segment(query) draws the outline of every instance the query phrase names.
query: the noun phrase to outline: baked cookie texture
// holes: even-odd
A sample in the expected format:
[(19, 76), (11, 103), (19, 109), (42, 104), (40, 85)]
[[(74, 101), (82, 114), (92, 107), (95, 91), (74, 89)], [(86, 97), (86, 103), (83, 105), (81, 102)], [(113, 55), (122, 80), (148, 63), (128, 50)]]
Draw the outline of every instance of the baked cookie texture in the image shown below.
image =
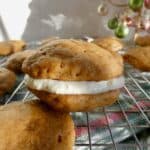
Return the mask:
[(68, 113), (61, 113), (50, 110), (47, 106), (38, 100), (34, 100), (23, 103), (24, 102), (14, 102), (0, 107), (0, 127), (1, 125), (0, 132), (0, 150), (39, 150), (72, 150), (75, 138), (75, 134), (73, 121)]
[(114, 37), (102, 37), (104, 38), (99, 38), (94, 40), (93, 43), (94, 43), (99, 46), (102, 47), (107, 50), (114, 51), (116, 52), (117, 51), (121, 50), (124, 46), (122, 42), (118, 39)]
[(142, 36), (139, 35), (135, 36), (135, 37), (134, 41), (136, 45), (143, 46), (150, 46), (150, 35), (148, 35)]
[(5, 56), (11, 54), (13, 52), (13, 48), (12, 45), (6, 42), (0, 42), (0, 56)]
[(73, 40), (56, 40), (43, 49), (42, 49), (35, 54), (25, 60), (22, 66), (23, 71), (33, 78), (44, 79), (54, 79), (58, 80), (77, 81), (98, 81), (111, 79), (118, 76), (122, 75), (123, 71), (123, 62), (121, 56), (115, 53), (107, 51), (100, 47), (94, 44), (81, 41)]
[(143, 71), (150, 71), (150, 46), (146, 46), (148, 47), (139, 47), (133, 48), (128, 50), (127, 53), (123, 56), (125, 61), (134, 66), (134, 67)]
[(99, 94), (94, 94), (90, 95), (86, 94), (80, 95), (66, 95), (49, 93), (44, 91), (40, 91), (33, 89), (29, 88), (29, 90), (35, 94), (37, 96), (44, 102), (48, 104), (52, 109), (57, 110), (63, 112), (85, 112), (93, 110), (95, 108), (101, 106), (99, 107), (107, 106), (112, 104), (116, 101), (118, 97), (120, 92), (119, 90), (115, 90)]
[(1, 96), (7, 92), (8, 92), (14, 87), (16, 80), (16, 76), (13, 72), (9, 70), (4, 68), (0, 68), (0, 96)]
[(5, 56), (10, 54), (15, 53), (24, 49), (26, 45), (26, 43), (24, 41), (20, 40), (10, 40), (8, 41), (0, 42), (0, 55)]
[(27, 50), (13, 54), (9, 57), (4, 65), (6, 68), (15, 72), (18, 73), (22, 72), (22, 64), (25, 59), (29, 57), (35, 53), (37, 52), (34, 50)]
[[(121, 76), (123, 72), (123, 64), (122, 57), (117, 54), (113, 52), (106, 51), (106, 50), (94, 44), (81, 41), (73, 40), (56, 40), (43, 49), (42, 49), (35, 54), (25, 60), (23, 64), (23, 71), (31, 77), (37, 79), (50, 79), (66, 81), (98, 81), (107, 80)], [(99, 94), (83, 94), (75, 95), (67, 94), (69, 95), (51, 93), (34, 89), (28, 88), (43, 101), (47, 103), (54, 109), (61, 111), (73, 112), (78, 111), (88, 111), (94, 109), (95, 107), (109, 105), (115, 102), (119, 94), (119, 89)]]

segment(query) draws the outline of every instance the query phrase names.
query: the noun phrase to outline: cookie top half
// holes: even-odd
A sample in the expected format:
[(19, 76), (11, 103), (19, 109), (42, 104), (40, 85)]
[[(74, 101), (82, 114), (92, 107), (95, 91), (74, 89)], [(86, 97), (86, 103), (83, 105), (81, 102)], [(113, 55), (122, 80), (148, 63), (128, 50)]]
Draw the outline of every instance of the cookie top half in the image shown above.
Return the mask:
[(35, 51), (33, 50), (26, 50), (24, 51), (18, 52), (11, 55), (7, 60), (5, 64), (5, 67), (17, 73), (20, 72), (22, 72), (22, 69), (21, 71), (23, 61), (28, 57), (29, 57), (35, 53)]
[(121, 56), (115, 53), (107, 51), (104, 49), (92, 43), (88, 43), (83, 41), (74, 40), (61, 39), (50, 42), (47, 46), (46, 46), (42, 49), (41, 49), (35, 54), (30, 57), (24, 61), (22, 68), (24, 72), (33, 78), (44, 79), (62, 80), (73, 81), (94, 81), (107, 80), (121, 75), (123, 71), (123, 62)]

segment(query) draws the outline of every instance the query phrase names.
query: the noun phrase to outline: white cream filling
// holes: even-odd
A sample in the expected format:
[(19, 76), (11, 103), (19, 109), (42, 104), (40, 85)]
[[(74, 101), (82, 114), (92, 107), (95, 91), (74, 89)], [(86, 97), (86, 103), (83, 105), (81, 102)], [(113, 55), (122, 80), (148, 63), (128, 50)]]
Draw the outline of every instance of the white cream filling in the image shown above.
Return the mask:
[(64, 81), (60, 80), (42, 79), (36, 79), (29, 77), (31, 76), (26, 75), (25, 78), (25, 82), (27, 86), (33, 89), (45, 91), (50, 93), (61, 94), (98, 94), (109, 91), (121, 88), (124, 86), (124, 77), (122, 76), (110, 80), (98, 81)]

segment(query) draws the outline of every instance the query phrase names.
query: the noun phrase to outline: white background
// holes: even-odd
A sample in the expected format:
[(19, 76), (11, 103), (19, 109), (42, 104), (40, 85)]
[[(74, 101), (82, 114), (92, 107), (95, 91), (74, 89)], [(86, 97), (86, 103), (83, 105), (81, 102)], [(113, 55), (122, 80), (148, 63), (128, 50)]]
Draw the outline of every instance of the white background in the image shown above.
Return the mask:
[[(121, 10), (108, 4), (109, 15), (106, 17), (100, 17), (97, 13), (97, 9), (98, 5), (103, 1), (101, 0), (0, 0), (0, 18), (1, 16), (0, 29), (3, 23), (3, 27), (4, 26), (8, 36), (11, 39), (19, 39), (23, 38), (27, 41), (39, 40), (50, 36), (71, 37), (92, 36), (101, 36), (110, 35), (114, 33), (108, 29), (106, 24), (108, 19), (115, 15), (116, 13), (120, 13)], [(4, 36), (0, 30), (0, 40), (4, 40)], [(131, 31), (129, 37), (131, 38), (132, 33)], [(116, 0), (119, 1), (121, 0)]]
[[(23, 32), (26, 25), (26, 22), (28, 17), (30, 13), (30, 9), (28, 8), (28, 4), (32, 1), (30, 0), (0, 0), (0, 14), (1, 18), (10, 38), (14, 39), (18, 39), (22, 37), (21, 36)], [(3, 40), (2, 33), (0, 35), (0, 39)]]

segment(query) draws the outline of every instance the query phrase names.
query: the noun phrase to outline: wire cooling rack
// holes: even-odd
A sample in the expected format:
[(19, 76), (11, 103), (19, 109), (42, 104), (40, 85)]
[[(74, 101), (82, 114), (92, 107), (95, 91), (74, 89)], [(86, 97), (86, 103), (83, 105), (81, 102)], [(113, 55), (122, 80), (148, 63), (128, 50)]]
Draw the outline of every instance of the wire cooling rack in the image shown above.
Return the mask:
[[(80, 112), (73, 113), (71, 114), (75, 123), (76, 129), (76, 140), (74, 150), (101, 150), (105, 149), (112, 150), (150, 150), (150, 73), (142, 73), (137, 70), (132, 68), (131, 66), (126, 64), (125, 67), (125, 86), (121, 89), (121, 93), (116, 103), (111, 106), (100, 108), (95, 109), (91, 112), (84, 113)], [(24, 84), (24, 80), (23, 79), (24, 75), (19, 75), (17, 79), (17, 83), (15, 89), (10, 93), (5, 95), (4, 97), (0, 98), (0, 104), (6, 104), (10, 102), (20, 100), (25, 101), (31, 99), (35, 97), (33, 94), (28, 91)], [(2, 57), (4, 58), (0, 58), (0, 64), (4, 63), (7, 57)]]

